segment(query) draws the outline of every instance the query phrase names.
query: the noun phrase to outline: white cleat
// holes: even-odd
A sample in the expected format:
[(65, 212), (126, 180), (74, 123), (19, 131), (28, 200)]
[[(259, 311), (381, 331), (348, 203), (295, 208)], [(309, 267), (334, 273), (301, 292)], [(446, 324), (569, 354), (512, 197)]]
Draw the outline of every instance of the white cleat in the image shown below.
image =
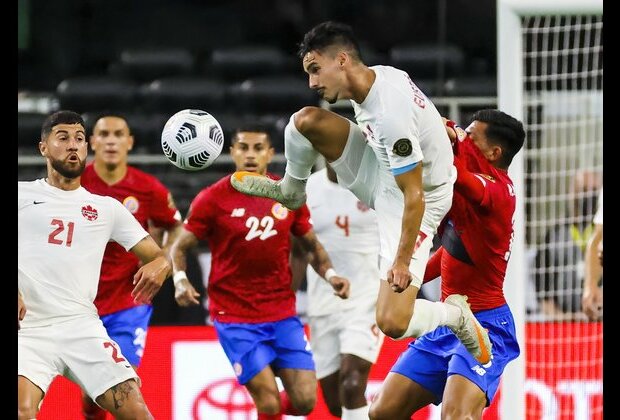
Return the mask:
[(461, 317), (459, 327), (451, 329), (467, 349), (479, 363), (486, 364), (491, 360), (492, 350), (492, 345), (488, 336), (488, 332), (479, 322), (475, 317), (467, 301), (467, 296), (456, 294), (448, 296), (445, 300), (445, 303), (461, 308)]
[(280, 182), (254, 172), (244, 171), (238, 171), (233, 174), (230, 179), (231, 185), (239, 192), (249, 195), (269, 198), (279, 202), (292, 211), (301, 207), (306, 201), (306, 195), (304, 191), (290, 196), (286, 196), (281, 192)]

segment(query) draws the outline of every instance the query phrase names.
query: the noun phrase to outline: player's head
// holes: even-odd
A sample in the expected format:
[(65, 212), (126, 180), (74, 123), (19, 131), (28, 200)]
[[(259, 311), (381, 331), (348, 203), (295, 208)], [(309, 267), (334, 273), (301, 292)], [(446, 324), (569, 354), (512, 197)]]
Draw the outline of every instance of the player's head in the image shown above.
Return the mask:
[(40, 153), (48, 160), (48, 175), (51, 170), (54, 170), (64, 177), (71, 179), (79, 177), (82, 173), (85, 166), (88, 149), (83, 119), (79, 114), (72, 111), (61, 110), (54, 113), (47, 117), (42, 125), (39, 146)]
[(268, 164), (270, 163), (275, 153), (271, 143), (269, 132), (266, 128), (259, 124), (255, 124), (237, 128), (232, 138), (230, 153), (236, 167), (236, 171), (245, 171), (256, 172), (262, 175), (266, 173)]
[(523, 146), (525, 137), (525, 132), (522, 123), (513, 117), (505, 113), (495, 109), (485, 109), (474, 112), (473, 121), (466, 130), (469, 134), (473, 141), (487, 159), (495, 166), (504, 169), (508, 168), (513, 158)]
[(129, 127), (125, 118), (115, 114), (108, 114), (103, 115), (98, 118), (93, 128), (90, 138), (90, 144), (95, 156), (95, 163), (105, 165), (110, 171), (120, 165), (125, 165), (127, 161), (128, 152), (133, 148), (134, 140)]
[(309, 76), (309, 87), (318, 92), (321, 97), (329, 103), (333, 103), (340, 99), (346, 99), (351, 98), (350, 87), (350, 69), (362, 63), (359, 45), (355, 38), (351, 27), (345, 24), (329, 21), (319, 24), (306, 33), (303, 40), (300, 44), (298, 54), (301, 59), (304, 70)]

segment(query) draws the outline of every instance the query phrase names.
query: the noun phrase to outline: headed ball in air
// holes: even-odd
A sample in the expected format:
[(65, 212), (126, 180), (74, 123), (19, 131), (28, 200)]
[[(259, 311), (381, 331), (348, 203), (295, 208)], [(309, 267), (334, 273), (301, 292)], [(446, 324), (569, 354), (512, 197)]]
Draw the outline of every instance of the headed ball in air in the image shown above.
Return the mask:
[(175, 113), (166, 123), (161, 134), (161, 144), (164, 155), (176, 166), (181, 169), (192, 171), (202, 170), (211, 165), (221, 153), (224, 140), (223, 131), (217, 120), (210, 114), (202, 110), (186, 109)]

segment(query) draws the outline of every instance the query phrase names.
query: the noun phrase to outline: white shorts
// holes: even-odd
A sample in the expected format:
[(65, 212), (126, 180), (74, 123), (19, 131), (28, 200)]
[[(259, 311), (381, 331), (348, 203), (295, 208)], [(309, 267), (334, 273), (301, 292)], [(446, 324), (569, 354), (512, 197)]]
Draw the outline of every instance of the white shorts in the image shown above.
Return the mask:
[[(340, 158), (330, 164), (338, 176), (338, 182), (351, 191), (361, 200), (376, 210), (380, 240), (380, 273), (383, 280), (387, 278), (387, 272), (395, 258), (400, 240), (404, 202), (403, 195), (390, 172), (381, 168), (374, 152), (367, 144), (361, 129), (350, 121), (350, 132), (345, 148)], [(453, 192), (453, 182), (457, 178), (454, 170), (452, 182), (437, 187), (431, 192), (425, 191), (425, 209), (416, 246), (409, 269), (413, 276), (411, 285), (420, 289), (434, 236), (441, 222), (451, 207)]]
[(140, 386), (139, 376), (121, 353), (120, 348), (108, 335), (99, 318), (94, 316), (74, 319), (43, 327), (22, 328), (18, 332), (18, 375), (24, 376), (46, 393), (53, 379), (58, 375), (63, 375), (77, 384), (86, 392), (93, 401), (113, 386), (130, 379), (136, 379)]
[(341, 359), (341, 354), (352, 354), (374, 364), (377, 360), (384, 336), (376, 325), (375, 314), (375, 302), (373, 301), (370, 305), (332, 314), (320, 316), (312, 316), (308, 318), (310, 329), (310, 342), (316, 367), (316, 377), (321, 379), (332, 374), (340, 369)]

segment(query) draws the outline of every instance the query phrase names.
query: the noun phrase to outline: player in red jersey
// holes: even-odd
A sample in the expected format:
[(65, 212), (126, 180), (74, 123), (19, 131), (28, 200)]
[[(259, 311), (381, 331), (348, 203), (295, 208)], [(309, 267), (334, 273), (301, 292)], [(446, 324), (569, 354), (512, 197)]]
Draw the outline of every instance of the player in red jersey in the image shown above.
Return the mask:
[[(296, 315), (295, 298), (289, 264), (291, 233), (297, 237), (301, 244), (312, 256), (311, 263), (316, 272), (329, 282), (339, 297), (346, 298), (349, 292), (349, 282), (335, 273), (329, 258), (312, 229), (308, 210), (305, 205), (294, 211), (271, 199), (248, 196), (237, 191), (230, 185), (230, 176), (226, 176), (214, 184), (202, 190), (192, 202), (184, 229), (172, 246), (172, 255), (177, 302), (181, 305), (198, 304), (198, 295), (189, 282), (184, 272), (186, 251), (205, 239), (212, 253), (212, 262), (207, 291), (209, 299), (209, 310), (223, 348), (231, 363), (239, 383), (246, 386), (256, 405), (259, 419), (280, 419), (282, 414), (305, 415), (315, 406), (317, 385), (315, 367), (302, 324)], [(253, 171), (264, 176), (274, 153), (267, 131), (254, 127), (237, 130), (233, 137), (230, 152), (238, 171)], [(285, 391), (280, 394), (275, 379), (276, 374), (282, 379)]]
[(424, 282), (442, 276), (442, 300), (454, 293), (467, 295), (473, 312), (480, 323), (488, 330), (492, 345), (492, 360), (482, 366), (466, 350), (451, 330), (441, 327), (415, 340), (400, 357), (386, 378), (382, 389), (373, 402), (370, 411), (370, 419), (409, 418), (413, 413), (429, 404), (442, 404), (442, 419), (480, 419), (485, 406), (489, 405), (497, 389), (501, 375), (507, 363), (520, 355), (513, 318), (503, 294), (503, 285), (513, 237), (513, 218), (516, 202), (513, 184), (507, 172), (513, 157), (522, 147), (525, 135), (522, 123), (502, 112), (495, 110), (481, 110), (474, 114), (472, 123), (465, 131), (450, 121), (445, 122), (452, 142), (458, 172), (452, 206), (446, 218), (442, 239), (442, 245), (428, 262)]
[[(153, 176), (128, 165), (128, 153), (133, 147), (134, 139), (125, 118), (114, 115), (104, 115), (96, 121), (90, 140), (91, 147), (94, 152), (94, 161), (86, 167), (82, 176), (82, 185), (91, 193), (113, 197), (122, 203), (148, 231), (149, 221), (153, 226), (164, 229), (167, 233), (167, 244), (171, 242), (181, 229), (181, 217), (167, 188)], [(140, 265), (138, 258), (131, 253), (127, 252), (117, 243), (109, 243), (104, 254), (97, 294), (94, 302), (105, 328), (112, 339), (119, 344), (123, 354), (134, 368), (138, 367), (144, 351), (146, 332), (152, 312), (152, 305), (136, 303), (131, 295), (133, 287), (132, 280)], [(86, 419), (105, 419), (105, 413), (84, 393), (83, 398), (83, 414)]]

